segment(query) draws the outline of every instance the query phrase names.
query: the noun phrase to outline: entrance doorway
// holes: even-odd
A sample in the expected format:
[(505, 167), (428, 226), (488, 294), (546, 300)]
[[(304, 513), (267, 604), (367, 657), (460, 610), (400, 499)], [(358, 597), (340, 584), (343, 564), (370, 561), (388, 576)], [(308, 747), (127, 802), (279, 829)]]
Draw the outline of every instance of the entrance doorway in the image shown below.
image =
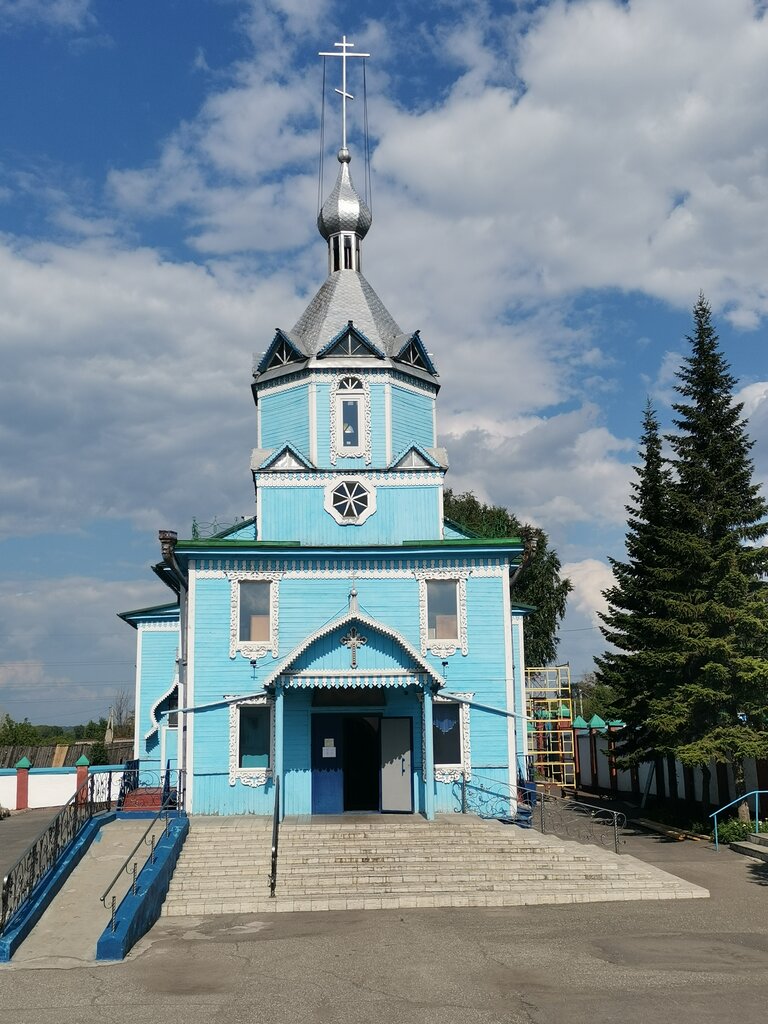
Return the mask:
[(343, 779), (344, 811), (380, 811), (380, 718), (360, 715), (343, 716)]
[(342, 714), (313, 714), (311, 732), (312, 814), (338, 814), (346, 812), (392, 812), (411, 813), (413, 809), (412, 786), (412, 719), (404, 717), (385, 717), (357, 712)]

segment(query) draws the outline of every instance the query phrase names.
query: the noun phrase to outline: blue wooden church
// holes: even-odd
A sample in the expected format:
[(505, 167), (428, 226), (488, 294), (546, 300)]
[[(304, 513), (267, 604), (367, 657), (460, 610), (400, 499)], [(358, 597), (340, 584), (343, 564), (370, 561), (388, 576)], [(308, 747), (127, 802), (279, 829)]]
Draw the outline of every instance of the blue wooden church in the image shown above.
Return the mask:
[(135, 755), (143, 764), (184, 768), (187, 809), (201, 814), (273, 814), (277, 778), (282, 814), (417, 813), (427, 817), (456, 808), (460, 781), (475, 772), (515, 788), (526, 759), (523, 629), (524, 609), (513, 604), (509, 586), (524, 552), (518, 538), (476, 539), (443, 518), (443, 491), (448, 455), (437, 443), (436, 404), (439, 386), (435, 363), (418, 331), (402, 330), (362, 273), (362, 248), (373, 218), (353, 184), (344, 128), (337, 180), (318, 217), (318, 230), (327, 244), (327, 277), (293, 328), (277, 332), (253, 373), (252, 391), (257, 411), (256, 444), (249, 461), (255, 489), (255, 515), (210, 538), (185, 540), (161, 530), (162, 560), (154, 569), (175, 595), (170, 604), (120, 613), (137, 631)]

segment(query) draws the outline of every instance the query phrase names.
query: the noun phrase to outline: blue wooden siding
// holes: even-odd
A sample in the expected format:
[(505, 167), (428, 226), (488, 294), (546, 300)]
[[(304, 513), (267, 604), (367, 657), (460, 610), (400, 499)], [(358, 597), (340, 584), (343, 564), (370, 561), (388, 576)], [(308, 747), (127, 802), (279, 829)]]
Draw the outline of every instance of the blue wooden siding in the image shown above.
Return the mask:
[(156, 730), (148, 742), (144, 737), (155, 724), (151, 717), (151, 710), (154, 705), (171, 687), (175, 678), (179, 639), (177, 631), (150, 631), (142, 631), (140, 675), (141, 673), (141, 705), (138, 709), (139, 745), (140, 758), (160, 761), (159, 735)]
[(298, 541), (305, 545), (352, 546), (401, 543), (405, 541), (440, 539), (440, 485), (389, 486), (376, 487), (377, 510), (361, 525), (339, 525), (324, 508), (325, 492), (324, 485), (293, 487), (287, 482), (284, 487), (264, 487), (260, 489), (261, 512), (259, 535), (261, 540)]
[(323, 380), (317, 383), (316, 392), (317, 440), (317, 463), (320, 468), (340, 470), (348, 469), (385, 468), (387, 464), (386, 453), (385, 408), (385, 387), (383, 379), (375, 378), (370, 385), (370, 405), (368, 411), (371, 429), (371, 458), (368, 464), (363, 457), (339, 456), (335, 465), (331, 465), (330, 440), (330, 418), (331, 384)]
[(433, 417), (434, 397), (428, 394), (418, 394), (400, 387), (393, 383), (391, 389), (392, 421), (392, 452), (396, 453), (404, 450), (415, 443), (430, 448), (435, 445)]
[[(230, 611), (230, 583), (222, 579), (199, 579), (196, 586), (195, 647), (195, 705), (218, 701), (225, 695), (249, 694), (260, 690), (264, 677), (279, 663), (269, 655), (258, 662), (255, 681), (249, 661), (240, 655), (229, 659)], [(505, 667), (502, 578), (474, 576), (467, 581), (468, 630), (469, 654), (465, 657), (459, 651), (448, 659), (447, 690), (473, 693), (476, 701), (504, 709), (507, 683)], [(258, 788), (229, 784), (229, 709), (221, 706), (196, 713), (194, 732), (194, 811), (198, 813), (271, 813), (272, 784)], [(348, 609), (349, 579), (281, 579), (280, 584), (279, 660), (283, 659), (310, 634)], [(310, 750), (311, 713), (309, 691), (288, 690), (285, 699), (285, 810), (287, 814), (309, 813), (311, 803)], [(418, 649), (419, 643), (418, 581), (414, 578), (357, 579), (360, 606), (368, 614), (397, 630)], [(509, 782), (506, 717), (473, 708), (470, 712), (470, 739), (474, 771), (485, 776)], [(423, 807), (423, 784), (421, 780), (421, 706), (409, 690), (392, 689), (388, 691), (385, 714), (413, 716), (414, 723), (414, 795), (417, 811)], [(408, 664), (399, 644), (368, 630), (369, 644), (358, 650), (360, 668), (384, 668)], [(349, 652), (339, 644), (335, 633), (316, 644), (301, 658), (300, 667), (338, 670), (349, 666)], [(453, 811), (459, 790), (454, 784), (435, 783), (436, 810)], [(438, 673), (443, 673), (442, 658), (426, 655)], [(155, 638), (168, 638), (169, 634), (154, 634)], [(171, 671), (176, 647), (170, 657)]]
[(287, 391), (263, 394), (259, 400), (261, 412), (261, 448), (278, 448), (288, 442), (309, 458), (309, 416), (308, 383)]

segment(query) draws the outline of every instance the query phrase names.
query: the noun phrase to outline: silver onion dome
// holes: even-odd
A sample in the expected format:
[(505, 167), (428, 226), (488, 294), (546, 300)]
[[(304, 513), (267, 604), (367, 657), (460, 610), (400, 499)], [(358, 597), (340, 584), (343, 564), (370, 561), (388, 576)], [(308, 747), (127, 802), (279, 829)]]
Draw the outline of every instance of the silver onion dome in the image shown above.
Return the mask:
[(327, 240), (341, 232), (352, 232), (361, 239), (365, 237), (372, 223), (372, 215), (368, 206), (357, 192), (352, 182), (349, 167), (351, 158), (349, 150), (343, 147), (338, 152), (340, 167), (335, 185), (322, 207), (318, 217), (317, 223), (320, 234)]

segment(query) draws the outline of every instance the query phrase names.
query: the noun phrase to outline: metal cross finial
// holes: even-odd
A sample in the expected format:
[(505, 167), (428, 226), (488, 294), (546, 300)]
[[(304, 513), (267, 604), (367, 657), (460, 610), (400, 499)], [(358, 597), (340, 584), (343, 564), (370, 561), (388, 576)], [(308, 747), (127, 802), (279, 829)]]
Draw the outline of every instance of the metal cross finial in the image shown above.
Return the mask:
[(342, 150), (347, 150), (346, 116), (347, 110), (346, 105), (347, 99), (353, 99), (353, 95), (347, 92), (347, 58), (351, 57), (364, 58), (370, 57), (369, 53), (348, 52), (349, 48), (353, 48), (355, 43), (349, 42), (344, 34), (341, 42), (334, 43), (335, 47), (341, 48), (341, 52), (320, 52), (319, 55), (325, 57), (340, 57), (342, 62), (342, 89), (334, 89), (342, 98)]
[(340, 643), (349, 648), (351, 655), (351, 668), (355, 669), (357, 665), (356, 651), (358, 646), (363, 646), (367, 644), (367, 638), (361, 635), (355, 626), (352, 626), (347, 635), (340, 639)]

